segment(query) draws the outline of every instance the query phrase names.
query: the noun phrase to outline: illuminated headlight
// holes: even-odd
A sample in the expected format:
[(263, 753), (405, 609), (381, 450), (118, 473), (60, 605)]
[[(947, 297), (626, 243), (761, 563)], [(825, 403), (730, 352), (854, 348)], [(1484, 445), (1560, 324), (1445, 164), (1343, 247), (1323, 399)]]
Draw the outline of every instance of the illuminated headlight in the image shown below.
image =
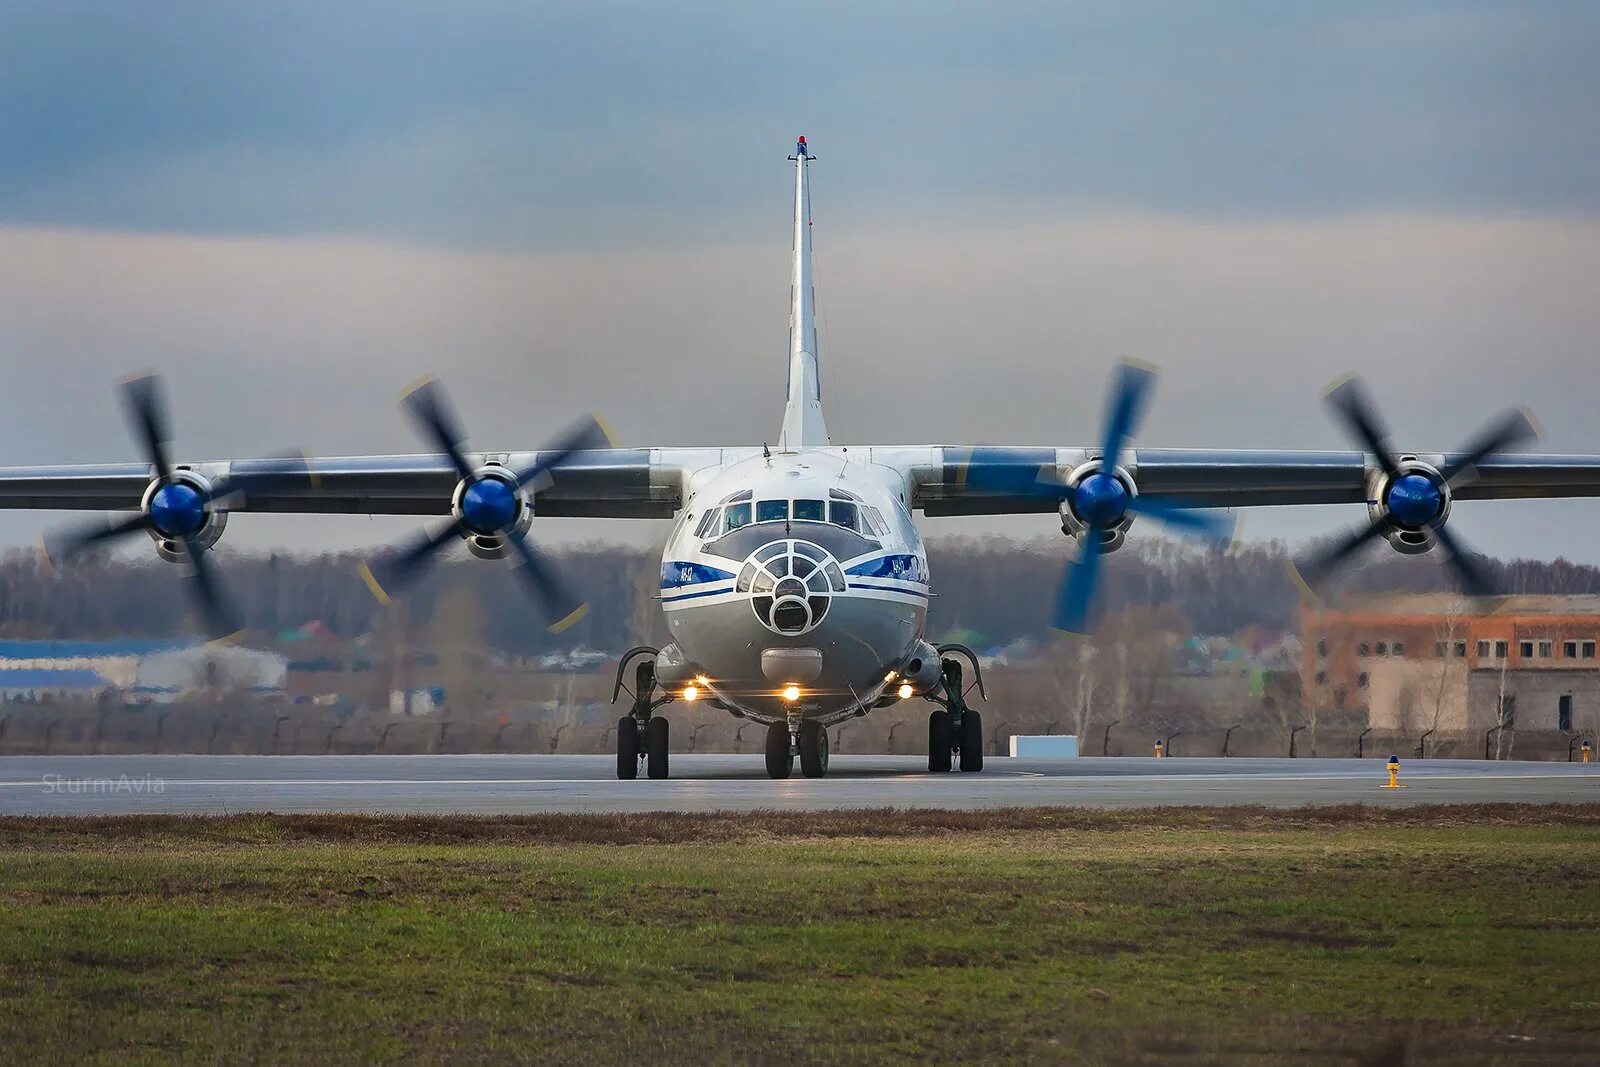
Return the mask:
[(781, 695), (784, 701), (791, 703), (798, 701), (801, 695), (801, 691), (799, 687), (791, 684), (787, 686), (782, 690)]
[(694, 685), (687, 685), (682, 692), (682, 697), (684, 701), (689, 702), (695, 701), (699, 695), (699, 689)]
[(914, 694), (913, 687), (908, 683), (902, 683), (898, 689), (898, 697), (903, 700), (910, 699)]

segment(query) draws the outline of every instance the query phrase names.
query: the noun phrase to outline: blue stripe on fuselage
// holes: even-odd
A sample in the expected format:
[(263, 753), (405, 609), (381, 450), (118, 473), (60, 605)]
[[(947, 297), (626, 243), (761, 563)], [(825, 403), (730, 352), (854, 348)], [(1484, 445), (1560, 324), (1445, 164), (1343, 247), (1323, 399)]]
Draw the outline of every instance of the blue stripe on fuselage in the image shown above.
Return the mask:
[(731, 580), (736, 576), (731, 572), (699, 563), (680, 561), (669, 561), (662, 564), (660, 575), (660, 588), (665, 589), (674, 589), (711, 582)]
[(847, 570), (848, 575), (870, 578), (880, 578), (927, 584), (929, 577), (926, 565), (920, 557), (909, 554), (891, 554), (854, 565)]

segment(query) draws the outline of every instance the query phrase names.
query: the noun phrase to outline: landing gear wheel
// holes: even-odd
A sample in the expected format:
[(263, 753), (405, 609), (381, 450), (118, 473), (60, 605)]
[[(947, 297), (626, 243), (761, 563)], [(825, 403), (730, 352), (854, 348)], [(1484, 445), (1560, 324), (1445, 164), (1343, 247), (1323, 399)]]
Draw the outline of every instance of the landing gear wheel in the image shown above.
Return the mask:
[(826, 775), (829, 763), (829, 742), (826, 729), (814, 721), (805, 721), (800, 727), (798, 741), (801, 768), (804, 776), (810, 778), (819, 778)]
[(982, 716), (977, 710), (968, 709), (963, 714), (961, 727), (959, 768), (963, 772), (980, 772), (983, 768)]
[(647, 760), (647, 772), (650, 779), (668, 779), (668, 753), (669, 731), (668, 720), (658, 716), (650, 719), (646, 731), (645, 745)]
[(620, 718), (617, 727), (617, 779), (622, 780), (635, 780), (638, 774), (639, 734), (636, 722), (631, 715)]
[(769, 778), (777, 780), (790, 778), (793, 767), (793, 758), (789, 728), (787, 722), (780, 721), (770, 725), (767, 732), (765, 753), (766, 767)]
[(929, 716), (929, 730), (928, 759), (930, 772), (947, 772), (951, 770), (952, 760), (952, 730), (949, 712), (941, 708), (931, 712)]

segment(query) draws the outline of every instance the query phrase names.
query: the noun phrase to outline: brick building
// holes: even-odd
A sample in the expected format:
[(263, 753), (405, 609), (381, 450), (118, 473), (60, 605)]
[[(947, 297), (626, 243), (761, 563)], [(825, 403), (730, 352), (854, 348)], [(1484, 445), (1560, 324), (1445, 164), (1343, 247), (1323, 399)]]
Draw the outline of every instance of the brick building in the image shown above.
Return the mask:
[(1367, 724), (1380, 734), (1415, 738), (1431, 731), (1436, 739), (1479, 737), (1505, 724), (1518, 731), (1593, 735), (1600, 724), (1600, 596), (1515, 596), (1473, 599), (1454, 594), (1405, 594), (1367, 599), (1346, 610), (1304, 605), (1301, 615), (1303, 699), (1319, 708), (1366, 712)]

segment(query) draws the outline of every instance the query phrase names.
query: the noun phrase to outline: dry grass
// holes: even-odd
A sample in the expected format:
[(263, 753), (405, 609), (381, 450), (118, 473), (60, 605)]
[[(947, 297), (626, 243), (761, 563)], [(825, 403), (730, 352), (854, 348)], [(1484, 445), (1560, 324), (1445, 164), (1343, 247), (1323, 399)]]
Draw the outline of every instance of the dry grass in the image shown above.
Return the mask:
[(808, 812), (581, 814), (460, 815), (248, 814), (218, 816), (150, 815), (80, 817), (0, 817), (0, 850), (99, 848), (195, 843), (366, 843), (644, 846), (838, 838), (883, 839), (1042, 832), (1135, 833), (1152, 829), (1188, 831), (1304, 831), (1369, 828), (1519, 827), (1600, 827), (1600, 804), (1478, 804), (1381, 808), (1363, 805), (1319, 806), (1285, 809), (1262, 806), (1164, 807), (1124, 810), (1042, 807), (992, 810), (863, 809)]

